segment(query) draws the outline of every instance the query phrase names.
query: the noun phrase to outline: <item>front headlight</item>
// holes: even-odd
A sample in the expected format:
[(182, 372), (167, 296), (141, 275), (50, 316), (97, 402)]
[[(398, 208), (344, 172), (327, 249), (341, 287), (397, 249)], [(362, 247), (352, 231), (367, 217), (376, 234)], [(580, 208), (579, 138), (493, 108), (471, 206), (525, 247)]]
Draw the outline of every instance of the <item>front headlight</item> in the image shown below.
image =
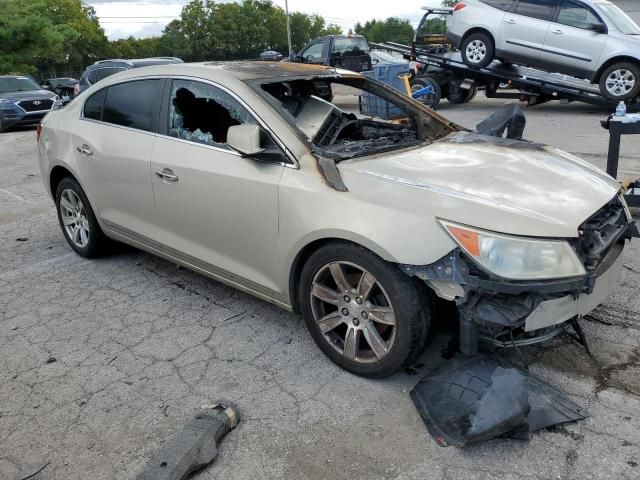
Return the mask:
[(441, 224), (458, 245), (479, 265), (489, 272), (502, 278), (516, 280), (531, 280), (554, 279), (581, 276), (586, 274), (585, 268), (567, 241), (559, 240), (540, 240), (495, 233), (440, 220)]
[(0, 98), (0, 105), (12, 105), (16, 103), (12, 100)]

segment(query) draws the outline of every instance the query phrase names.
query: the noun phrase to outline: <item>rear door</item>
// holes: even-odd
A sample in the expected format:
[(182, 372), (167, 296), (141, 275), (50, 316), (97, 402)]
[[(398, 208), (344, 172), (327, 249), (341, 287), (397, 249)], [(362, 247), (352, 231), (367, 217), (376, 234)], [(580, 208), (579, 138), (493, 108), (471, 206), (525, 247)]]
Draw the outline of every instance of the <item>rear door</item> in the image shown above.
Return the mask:
[(580, 77), (590, 77), (597, 69), (600, 57), (606, 45), (608, 37), (606, 33), (600, 33), (593, 30), (593, 24), (605, 24), (594, 10), (582, 2), (575, 0), (562, 0), (554, 22), (551, 22), (547, 35), (545, 45), (545, 61), (549, 61), (552, 67), (557, 67), (557, 71)]
[(507, 12), (503, 18), (498, 49), (499, 55), (510, 61), (532, 65), (537, 65), (540, 59), (549, 25), (554, 16), (558, 0), (519, 0), (512, 12)]
[(103, 220), (113, 229), (150, 237), (155, 236), (154, 217), (155, 213), (150, 176), (150, 158), (157, 128), (164, 80), (149, 79), (130, 81), (109, 86), (91, 95), (85, 100), (82, 117), (75, 125), (72, 135), (79, 170), (89, 195)]
[[(161, 231), (158, 237), (163, 244), (194, 266), (228, 279), (239, 278), (242, 285), (255, 285), (254, 292), (274, 291), (278, 288), (274, 281), (278, 260), (278, 185), (285, 166), (279, 161), (268, 161), (260, 156), (245, 158), (225, 144), (229, 126), (244, 124), (258, 124), (256, 118), (239, 99), (220, 86), (195, 80), (174, 79), (168, 91), (161, 131), (153, 150), (151, 167), (153, 190)], [(266, 137), (263, 146), (276, 148)]]

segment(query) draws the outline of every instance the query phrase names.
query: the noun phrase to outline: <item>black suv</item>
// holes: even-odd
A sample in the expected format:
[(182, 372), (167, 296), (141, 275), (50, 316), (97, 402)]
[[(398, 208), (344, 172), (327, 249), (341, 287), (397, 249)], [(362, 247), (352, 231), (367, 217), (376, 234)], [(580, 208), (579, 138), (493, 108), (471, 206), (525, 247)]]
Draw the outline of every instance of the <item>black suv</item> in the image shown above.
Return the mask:
[(31, 78), (27, 76), (13, 76), (5, 75), (0, 77), (0, 132), (4, 131), (9, 127), (13, 126), (38, 124), (47, 113), (61, 106), (62, 102), (55, 93), (45, 90)]
[(97, 82), (116, 73), (129, 69), (148, 66), (169, 64), (178, 63), (184, 63), (181, 59), (174, 57), (152, 57), (154, 58), (134, 59), (116, 59), (102, 60), (98, 61), (86, 68), (76, 88), (75, 94), (78, 94)]

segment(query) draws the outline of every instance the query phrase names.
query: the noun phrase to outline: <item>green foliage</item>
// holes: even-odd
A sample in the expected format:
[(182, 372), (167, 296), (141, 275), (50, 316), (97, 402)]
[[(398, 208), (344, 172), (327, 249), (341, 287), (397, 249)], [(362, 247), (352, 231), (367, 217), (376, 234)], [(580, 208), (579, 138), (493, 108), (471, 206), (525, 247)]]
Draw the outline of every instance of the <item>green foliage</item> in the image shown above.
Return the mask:
[[(277, 50), (288, 54), (285, 11), (268, 0), (244, 0), (240, 2), (217, 2), (213, 0), (191, 0), (183, 9), (180, 19), (170, 22), (159, 37), (139, 39), (131, 37), (109, 42), (100, 26), (94, 10), (79, 0), (0, 0), (0, 73), (14, 72), (47, 75), (63, 75), (81, 72), (88, 65), (103, 58), (139, 58), (157, 56), (176, 56), (188, 61), (221, 60), (255, 58), (264, 50)], [(310, 40), (318, 36), (343, 33), (338, 25), (327, 24), (322, 16), (297, 13), (290, 14), (293, 50), (298, 51)]]
[(442, 0), (442, 6), (445, 7), (451, 7), (455, 6), (455, 4), (460, 2), (460, 0)]
[(437, 17), (428, 19), (424, 24), (422, 29), (421, 34), (442, 34), (446, 33), (446, 22), (444, 18)]
[(106, 53), (108, 42), (92, 8), (83, 4), (80, 0), (0, 0), (0, 73), (7, 72), (36, 73), (40, 70), (58, 68), (62, 71), (80, 70), (87, 64), (92, 62)]
[[(191, 60), (222, 60), (244, 58), (255, 58), (261, 51), (273, 49), (287, 54), (286, 16), (284, 10), (268, 0), (245, 0), (241, 3), (232, 2), (226, 3), (219, 3), (212, 0), (193, 0), (184, 7), (179, 24), (175, 26), (174, 34), (183, 36), (183, 44), (188, 47), (188, 51), (176, 55)], [(303, 47), (310, 39), (322, 35), (341, 33), (341, 29), (337, 25), (326, 24), (324, 19), (317, 15), (308, 15), (297, 12), (290, 15), (293, 48), (295, 52)], [(168, 34), (166, 29), (163, 36)]]
[(390, 17), (383, 21), (375, 19), (367, 22), (363, 25), (358, 22), (355, 27), (355, 32), (364, 36), (371, 42), (395, 42), (405, 44), (410, 44), (413, 40), (414, 34), (414, 30), (409, 20), (396, 17)]

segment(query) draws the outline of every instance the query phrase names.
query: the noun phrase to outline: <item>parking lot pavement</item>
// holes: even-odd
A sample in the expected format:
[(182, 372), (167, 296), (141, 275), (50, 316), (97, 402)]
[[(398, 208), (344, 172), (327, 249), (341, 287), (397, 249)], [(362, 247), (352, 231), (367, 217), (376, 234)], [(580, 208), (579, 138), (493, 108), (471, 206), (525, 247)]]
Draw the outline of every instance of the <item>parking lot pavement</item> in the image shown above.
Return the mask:
[[(140, 470), (151, 453), (200, 406), (222, 398), (237, 403), (243, 422), (223, 440), (218, 458), (196, 479), (317, 479), (332, 478), (403, 479), (561, 479), (640, 478), (640, 242), (633, 243), (617, 291), (584, 325), (594, 355), (591, 359), (570, 337), (522, 350), (534, 373), (559, 388), (590, 411), (590, 419), (534, 434), (530, 441), (496, 440), (462, 449), (438, 447), (428, 434), (407, 393), (428, 369), (443, 361), (440, 351), (449, 342), (446, 333), (436, 333), (423, 357), (413, 367), (386, 380), (366, 380), (341, 371), (319, 352), (297, 316), (144, 253), (123, 247), (105, 259), (87, 261), (73, 254), (62, 237), (51, 201), (46, 195), (39, 176), (33, 129), (0, 134), (0, 443), (0, 479), (22, 479), (40, 470), (34, 479), (131, 479)], [(596, 123), (604, 114), (580, 105), (545, 105), (528, 110), (527, 138), (556, 144), (600, 165), (606, 149), (606, 132)], [(442, 112), (461, 124), (473, 126), (502, 102), (481, 100), (453, 108), (443, 104)], [(640, 165), (640, 139), (624, 139), (624, 168), (631, 171)]]

